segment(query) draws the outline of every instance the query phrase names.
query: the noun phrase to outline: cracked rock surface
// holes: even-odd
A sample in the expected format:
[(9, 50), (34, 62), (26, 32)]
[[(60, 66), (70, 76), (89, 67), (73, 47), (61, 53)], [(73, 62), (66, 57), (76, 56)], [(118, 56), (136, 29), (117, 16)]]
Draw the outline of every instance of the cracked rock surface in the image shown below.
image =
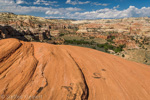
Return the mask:
[(62, 46), (43, 43), (31, 42), (26, 42), (20, 41), (16, 39), (4, 39), (0, 41), (0, 100), (6, 100), (13, 97), (13, 100), (31, 100), (35, 99), (44, 100), (149, 100), (150, 96), (150, 67), (146, 65), (141, 64), (125, 60), (116, 56), (108, 54), (98, 51), (86, 48), (72, 46), (60, 45)]

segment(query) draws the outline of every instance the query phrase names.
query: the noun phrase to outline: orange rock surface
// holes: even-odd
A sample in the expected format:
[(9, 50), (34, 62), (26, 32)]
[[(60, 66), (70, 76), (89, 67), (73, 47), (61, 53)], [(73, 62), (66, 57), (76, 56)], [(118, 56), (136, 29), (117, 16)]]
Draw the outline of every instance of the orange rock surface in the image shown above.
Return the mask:
[(121, 58), (115, 56), (91, 49), (79, 47), (60, 45), (62, 46), (42, 43), (25, 42), (14, 39), (4, 39), (0, 41), (0, 100), (5, 100), (9, 99), (16, 100), (62, 100), (150, 100), (150, 67), (146, 65), (141, 64), (125, 60)]

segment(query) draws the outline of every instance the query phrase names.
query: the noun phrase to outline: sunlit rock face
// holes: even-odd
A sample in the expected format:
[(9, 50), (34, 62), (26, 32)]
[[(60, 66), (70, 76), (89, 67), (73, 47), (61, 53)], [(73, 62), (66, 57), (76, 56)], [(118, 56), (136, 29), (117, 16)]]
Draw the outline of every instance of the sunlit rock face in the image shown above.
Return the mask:
[(121, 58), (95, 50), (86, 48), (72, 46), (58, 45), (53, 45), (44, 43), (26, 42), (20, 41), (16, 39), (4, 39), (0, 41), (0, 96), (1, 94), (0, 100), (6, 100), (13, 97), (13, 100), (18, 100), (18, 98), (25, 100), (31, 99), (48, 100), (124, 100), (149, 100), (150, 96), (150, 86), (149, 88), (150, 80), (150, 70), (149, 66), (125, 60)]

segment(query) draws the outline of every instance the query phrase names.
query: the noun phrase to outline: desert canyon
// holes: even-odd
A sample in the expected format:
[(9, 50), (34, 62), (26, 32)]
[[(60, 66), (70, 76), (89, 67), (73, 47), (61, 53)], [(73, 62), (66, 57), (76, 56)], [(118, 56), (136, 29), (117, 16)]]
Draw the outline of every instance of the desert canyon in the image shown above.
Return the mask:
[[(149, 58), (150, 48), (149, 27), (150, 18), (135, 18), (112, 20), (108, 19), (95, 21), (91, 20), (82, 21), (46, 19), (31, 16), (17, 15), (10, 13), (0, 13), (0, 28), (0, 100), (150, 100), (150, 77), (150, 56)], [(86, 46), (90, 46), (93, 48), (86, 48)], [(101, 51), (105, 50), (105, 52)]]
[(86, 47), (109, 53), (123, 58), (129, 60), (145, 64), (150, 65), (150, 27), (150, 18), (148, 17), (127, 18), (119, 19), (110, 19), (88, 20), (76, 20), (54, 19), (45, 19), (45, 18), (26, 15), (18, 15), (11, 13), (0, 13), (0, 39), (11, 38), (16, 38), (20, 40), (26, 41), (37, 42), (42, 42), (51, 44), (55, 44), (62, 45), (60, 44), (69, 45), (74, 45), (79, 46)]

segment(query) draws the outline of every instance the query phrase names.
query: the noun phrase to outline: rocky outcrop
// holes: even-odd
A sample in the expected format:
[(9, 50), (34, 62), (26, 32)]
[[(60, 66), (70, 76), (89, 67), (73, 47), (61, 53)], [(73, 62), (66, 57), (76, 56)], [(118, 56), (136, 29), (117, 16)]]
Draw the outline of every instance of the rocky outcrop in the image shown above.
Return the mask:
[(14, 39), (4, 39), (0, 41), (0, 99), (3, 100), (11, 99), (16, 100), (20, 99), (23, 100), (35, 99), (44, 100), (123, 100), (121, 99), (130, 100), (149, 100), (150, 96), (150, 86), (149, 88), (150, 80), (150, 70), (149, 66), (125, 60), (121, 58), (108, 54), (98, 51), (86, 48), (72, 46), (58, 45), (54, 45), (42, 43), (29, 42), (25, 42)]
[(28, 41), (38, 40), (43, 41), (45, 39), (50, 39), (51, 37), (50, 31), (46, 30), (41, 31), (33, 30), (30, 31), (29, 29), (24, 31), (18, 31), (12, 27), (10, 26), (0, 26), (0, 38), (4, 39), (7, 38), (16, 38), (21, 40)]
[(13, 28), (14, 27), (8, 26), (1, 26), (0, 24), (0, 38), (4, 39), (7, 38), (17, 38), (21, 40), (26, 40), (24, 41), (28, 40), (24, 37), (25, 34), (29, 34), (28, 33), (20, 32)]
[[(76, 25), (70, 24), (70, 22), (69, 21), (59, 20), (52, 20), (39, 17), (30, 16), (26, 15), (16, 15), (12, 13), (0, 13), (0, 30), (2, 31), (0, 36), (2, 37), (0, 38), (5, 38), (12, 37), (12, 39), (14, 35), (20, 37), (20, 35), (22, 35), (27, 38), (28, 41), (34, 40), (37, 41), (43, 41), (45, 39), (50, 39), (52, 35), (58, 37), (61, 31), (65, 32), (68, 31), (73, 33), (74, 31), (77, 27)], [(12, 35), (10, 36), (8, 36), (8, 33)], [(6, 26), (8, 27), (10, 28), (6, 28)], [(5, 26), (5, 30), (4, 28)]]
[(88, 20), (82, 21), (84, 20), (76, 21), (70, 21), (75, 24), (79, 24), (79, 31), (78, 29), (77, 33), (90, 33), (91, 31), (95, 33), (108, 32), (113, 32), (124, 33), (129, 34), (129, 33), (133, 35), (140, 35), (149, 36), (150, 32), (150, 28), (149, 30), (150, 25), (149, 22), (150, 22), (150, 18), (146, 17), (142, 18), (135, 18), (119, 19), (108, 19), (92, 20)]

